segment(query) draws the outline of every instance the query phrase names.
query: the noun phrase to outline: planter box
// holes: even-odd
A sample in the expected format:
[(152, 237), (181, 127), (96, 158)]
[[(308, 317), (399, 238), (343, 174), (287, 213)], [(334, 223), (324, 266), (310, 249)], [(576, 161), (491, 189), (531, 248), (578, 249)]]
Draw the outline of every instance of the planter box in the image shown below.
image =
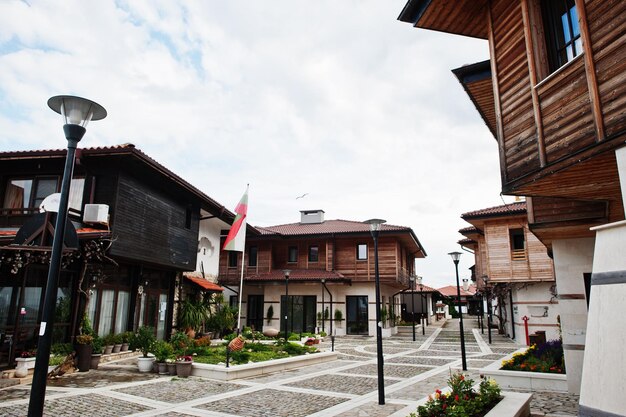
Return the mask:
[(528, 348), (523, 348), (507, 356), (501, 360), (494, 362), (486, 367), (481, 369), (480, 373), (495, 379), (502, 389), (513, 388), (536, 390), (547, 390), (561, 392), (568, 392), (567, 382), (567, 378), (565, 374), (561, 374), (534, 372), (517, 371), (507, 370), (500, 370), (502, 362), (511, 358), (516, 353), (523, 352)]
[(346, 331), (345, 329), (340, 327), (335, 327), (337, 328), (333, 328), (333, 332), (335, 336), (344, 336), (346, 335)]
[(507, 392), (501, 392), (503, 399), (492, 409), (484, 417), (530, 417), (530, 405), (532, 394), (527, 393)]
[(30, 358), (15, 358), (16, 366), (14, 374), (15, 378), (22, 378), (26, 377), (29, 373), (29, 369), (34, 369), (35, 365), (36, 357)]
[(191, 375), (196, 376), (219, 380), (230, 380), (267, 374), (280, 371), (337, 360), (337, 352), (321, 352), (312, 354), (272, 360), (256, 363), (252, 363), (240, 365), (232, 365), (228, 368), (223, 365), (216, 365), (204, 364), (193, 362)]

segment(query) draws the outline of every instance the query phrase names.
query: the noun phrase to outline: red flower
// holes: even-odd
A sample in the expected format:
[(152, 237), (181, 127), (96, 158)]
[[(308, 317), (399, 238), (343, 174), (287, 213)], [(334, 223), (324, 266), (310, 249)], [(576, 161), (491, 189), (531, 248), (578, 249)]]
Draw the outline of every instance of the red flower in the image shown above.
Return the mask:
[(464, 376), (465, 375), (460, 375), (459, 379), (462, 381), (465, 379)]
[(444, 403), (442, 406), (442, 408), (444, 411), (447, 407), (447, 404)]
[(459, 396), (457, 395), (459, 394), (455, 395), (454, 400), (456, 402), (460, 401), (459, 400)]

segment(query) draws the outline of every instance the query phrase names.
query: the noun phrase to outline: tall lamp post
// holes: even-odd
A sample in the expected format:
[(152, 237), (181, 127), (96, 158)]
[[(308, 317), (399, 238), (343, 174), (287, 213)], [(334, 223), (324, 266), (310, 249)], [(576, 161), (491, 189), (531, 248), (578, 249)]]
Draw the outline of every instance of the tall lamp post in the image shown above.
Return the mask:
[(64, 122), (63, 129), (68, 142), (66, 159), (61, 186), (60, 200), (55, 225), (50, 263), (46, 284), (42, 315), (37, 343), (37, 353), (29, 403), (28, 416), (41, 416), (43, 412), (47, 373), (51, 346), (58, 285), (67, 217), (70, 184), (72, 179), (77, 145), (86, 132), (86, 126), (90, 120), (100, 120), (106, 117), (107, 113), (105, 109), (97, 103), (83, 98), (72, 96), (56, 96), (48, 99), (48, 106), (54, 111), (62, 115)]
[(488, 341), (490, 345), (492, 342), (492, 335), (491, 331), (492, 323), (492, 312), (490, 296), (491, 296), (490, 292), (489, 279), (489, 278), (487, 275), (483, 276), (483, 280), (486, 291), (487, 301), (487, 310), (488, 337)]
[(283, 270), (283, 271), (285, 278), (285, 287), (286, 291), (285, 298), (285, 314), (284, 318), (285, 322), (285, 339), (286, 343), (289, 339), (288, 334), (288, 326), (289, 304), (290, 306), (289, 299), (288, 286), (289, 282), (289, 278), (291, 270), (287, 269)]
[(411, 284), (411, 288), (412, 314), (412, 337), (414, 342), (416, 341), (415, 322), (415, 315), (414, 296), (415, 286), (416, 276), (412, 274), (409, 278)]
[(420, 289), (420, 299), (421, 317), (420, 315), (422, 326), (422, 334), (425, 335), (425, 325), (424, 321), (425, 321), (423, 316), (424, 314), (424, 308), (423, 287), (423, 278), (420, 276), (417, 277), (417, 282)]
[(381, 225), (387, 221), (380, 219), (371, 219), (364, 222), (370, 224), (370, 229), (374, 242), (375, 266), (375, 285), (376, 307), (376, 331), (377, 353), (378, 392), (378, 401), (379, 405), (385, 405), (383, 364), (382, 330), (381, 313), (381, 304), (380, 283), (378, 257), (378, 237)]
[(448, 254), (452, 257), (452, 259), (455, 265), (456, 275), (456, 280), (458, 301), (459, 317), (459, 322), (461, 341), (462, 367), (462, 371), (467, 371), (467, 367), (465, 343), (462, 312), (461, 299), (460, 289), (459, 278), (458, 266), (461, 254), (460, 252), (452, 252)]

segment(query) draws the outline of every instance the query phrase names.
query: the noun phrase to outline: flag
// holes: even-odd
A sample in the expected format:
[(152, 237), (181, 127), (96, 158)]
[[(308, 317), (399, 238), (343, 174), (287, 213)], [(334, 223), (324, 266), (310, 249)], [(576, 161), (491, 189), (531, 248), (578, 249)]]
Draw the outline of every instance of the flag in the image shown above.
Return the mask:
[(224, 243), (223, 250), (232, 251), (238, 251), (243, 252), (245, 247), (246, 223), (248, 200), (248, 186), (246, 191), (239, 202), (235, 209), (236, 216)]

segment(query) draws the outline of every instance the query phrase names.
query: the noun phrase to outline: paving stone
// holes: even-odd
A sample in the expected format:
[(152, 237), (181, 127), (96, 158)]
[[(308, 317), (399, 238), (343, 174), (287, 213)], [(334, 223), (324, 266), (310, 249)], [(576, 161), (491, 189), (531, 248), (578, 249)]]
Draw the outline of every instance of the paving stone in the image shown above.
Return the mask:
[(347, 399), (314, 394), (297, 393), (271, 389), (266, 389), (239, 396), (220, 400), (200, 405), (195, 407), (200, 409), (221, 412), (236, 415), (251, 417), (304, 417), (308, 415), (347, 401)]
[(218, 394), (237, 390), (246, 387), (232, 383), (221, 382), (197, 378), (176, 378), (171, 380), (117, 389), (113, 391), (159, 401), (171, 403), (175, 403), (184, 402), (205, 397), (209, 395)]
[[(432, 369), (433, 368), (418, 366), (404, 366), (400, 365), (384, 364), (383, 371), (384, 376), (393, 377), (409, 378), (415, 376)], [(362, 374), (376, 376), (378, 372), (377, 364), (369, 364), (343, 371), (341, 373)]]
[[(324, 391), (362, 395), (367, 393), (376, 391), (378, 387), (378, 383), (377, 378), (359, 377), (348, 375), (336, 374), (324, 375), (288, 384), (286, 386), (319, 390)], [(386, 379), (384, 381), (386, 386), (396, 383), (398, 381)]]
[(385, 361), (385, 363), (401, 363), (417, 365), (442, 366), (453, 362), (456, 359), (427, 358), (429, 357), (404, 356), (399, 357), (391, 358)]
[[(0, 404), (10, 401), (26, 399), (29, 399), (30, 395), (30, 386), (24, 386), (21, 388), (16, 388), (15, 386), (3, 389), (0, 390)], [(52, 395), (61, 392), (56, 390), (50, 389), (46, 389), (46, 396)]]
[(394, 404), (387, 401), (384, 405), (380, 405), (376, 402), (369, 402), (362, 405), (351, 410), (338, 414), (337, 413), (337, 417), (385, 417), (390, 415), (406, 407), (406, 405), (402, 404)]

